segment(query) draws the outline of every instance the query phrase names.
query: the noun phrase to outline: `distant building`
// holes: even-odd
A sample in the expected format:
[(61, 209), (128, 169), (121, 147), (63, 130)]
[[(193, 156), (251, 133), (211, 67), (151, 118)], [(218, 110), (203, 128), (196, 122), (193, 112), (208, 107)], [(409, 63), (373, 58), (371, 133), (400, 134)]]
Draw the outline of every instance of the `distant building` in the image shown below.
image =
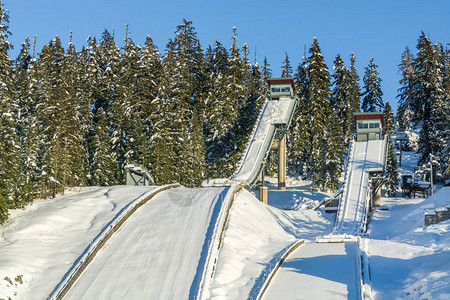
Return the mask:
[(382, 134), (382, 130), (384, 123), (384, 116), (382, 112), (361, 112), (359, 113), (354, 113), (353, 115), (356, 128), (356, 133), (357, 135), (356, 140), (358, 141), (379, 140), (383, 138)]
[(283, 97), (294, 98), (295, 88), (294, 79), (290, 77), (286, 77), (288, 78), (269, 78), (267, 81), (270, 87), (270, 100), (279, 100), (280, 97)]

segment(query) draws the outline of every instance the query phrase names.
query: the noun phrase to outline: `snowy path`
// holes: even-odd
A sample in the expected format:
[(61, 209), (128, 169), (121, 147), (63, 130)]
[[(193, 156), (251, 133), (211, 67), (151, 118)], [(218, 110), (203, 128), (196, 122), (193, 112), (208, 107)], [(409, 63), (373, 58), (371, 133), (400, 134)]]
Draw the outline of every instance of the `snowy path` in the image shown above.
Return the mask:
[(360, 287), (357, 262), (358, 248), (357, 243), (312, 243), (302, 245), (285, 260), (276, 274), (262, 298), (266, 300), (271, 299), (360, 299)]
[(144, 206), (140, 208), (108, 242), (65, 297), (69, 299), (137, 299), (143, 297), (149, 299), (178, 299), (196, 296), (209, 250), (209, 243), (213, 235), (217, 220), (228, 188), (191, 189), (183, 188), (177, 188), (160, 193)]
[(384, 153), (384, 139), (364, 142), (354, 142), (351, 156), (349, 161), (347, 182), (345, 183), (345, 187), (338, 214), (334, 234), (338, 234), (357, 235), (363, 219), (365, 204), (365, 199), (367, 192), (369, 171), (382, 171), (383, 167)]

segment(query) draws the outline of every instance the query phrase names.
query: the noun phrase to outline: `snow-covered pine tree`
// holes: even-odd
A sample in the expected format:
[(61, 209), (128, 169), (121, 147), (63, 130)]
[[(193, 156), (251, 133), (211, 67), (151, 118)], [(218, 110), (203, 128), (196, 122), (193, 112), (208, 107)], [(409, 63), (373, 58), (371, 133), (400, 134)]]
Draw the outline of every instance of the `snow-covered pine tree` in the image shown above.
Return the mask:
[(328, 129), (326, 133), (326, 151), (325, 155), (326, 173), (326, 178), (325, 187), (335, 192), (338, 186), (340, 177), (343, 169), (344, 156), (344, 150), (342, 134), (342, 127), (339, 121), (338, 117), (335, 112), (332, 112), (329, 117), (329, 124)]
[[(411, 101), (414, 112), (413, 118), (415, 123), (423, 125), (420, 132), (419, 147), (418, 152), (420, 155), (418, 164), (423, 164), (429, 161), (429, 154), (433, 154), (440, 159), (444, 159), (445, 147), (450, 141), (448, 133), (449, 127), (449, 104), (448, 96), (445, 91), (444, 82), (444, 65), (441, 59), (438, 45), (433, 46), (428, 38), (423, 32), (418, 41), (417, 48), (418, 50), (414, 66), (415, 73), (412, 81), (413, 89)], [(446, 169), (445, 165), (440, 168)]]
[(334, 62), (333, 86), (332, 95), (330, 103), (331, 106), (334, 110), (337, 115), (338, 120), (342, 129), (340, 132), (343, 134), (342, 139), (348, 141), (348, 140), (352, 133), (353, 121), (353, 113), (351, 100), (352, 80), (351, 74), (349, 70), (345, 67), (344, 63), (338, 54)]
[(21, 168), (20, 161), (20, 156), (18, 152), (18, 141), (15, 128), (16, 126), (16, 115), (17, 107), (13, 104), (12, 85), (12, 63), (8, 55), (8, 50), (13, 47), (8, 40), (9, 32), (9, 17), (8, 12), (4, 7), (2, 2), (0, 2), (0, 82), (2, 83), (0, 86), (0, 175), (0, 223), (2, 223), (7, 219), (8, 213), (8, 208), (14, 208), (21, 201), (15, 196), (16, 186), (15, 182), (20, 173)]
[(204, 102), (204, 128), (206, 151), (206, 161), (208, 165), (207, 174), (207, 178), (221, 177), (224, 161), (226, 158), (226, 153), (230, 150), (224, 143), (224, 138), (229, 129), (233, 126), (233, 123), (227, 122), (223, 119), (226, 102), (229, 98), (227, 87), (228, 83), (228, 54), (226, 49), (218, 40), (212, 49), (211, 45), (207, 50), (205, 62), (206, 74), (208, 79), (206, 84), (207, 88), (207, 93)]
[[(359, 81), (360, 80), (356, 67), (356, 57), (354, 53), (351, 53), (350, 60), (351, 61), (350, 65), (351, 81), (350, 102), (352, 105), (352, 114), (355, 112), (360, 112), (361, 97)], [(355, 129), (353, 127), (353, 133)]]
[(147, 165), (147, 149), (149, 148), (147, 138), (144, 134), (144, 130), (145, 116), (142, 109), (146, 106), (145, 99), (139, 98), (139, 91), (140, 79), (138, 76), (140, 68), (141, 47), (135, 45), (129, 35), (127, 26), (124, 46), (119, 65), (118, 80), (118, 90), (119, 94), (116, 101), (112, 104), (114, 129), (113, 135), (116, 141), (115, 147), (120, 165), (130, 162), (136, 163), (140, 165)]
[(66, 107), (66, 115), (64, 119), (67, 137), (65, 138), (67, 151), (67, 165), (66, 174), (64, 180), (64, 184), (68, 186), (73, 186), (86, 185), (87, 181), (88, 171), (86, 167), (88, 163), (87, 137), (90, 119), (90, 112), (91, 102), (83, 96), (83, 92), (81, 89), (82, 77), (85, 70), (84, 62), (80, 60), (79, 54), (76, 50), (71, 37), (70, 38), (69, 46), (66, 52), (62, 66), (62, 73), (65, 93), (64, 100)]
[(233, 172), (242, 154), (242, 151), (244, 146), (239, 122), (241, 113), (248, 95), (245, 84), (248, 77), (248, 71), (249, 67), (247, 62), (241, 58), (240, 50), (237, 44), (237, 32), (236, 27), (233, 27), (233, 34), (232, 41), (233, 41), (230, 52), (229, 61), (229, 82), (228, 91), (230, 95), (229, 101), (227, 101), (227, 107), (225, 108), (227, 112), (227, 119), (233, 122), (233, 128), (231, 128), (227, 136), (226, 140), (230, 147), (230, 151), (228, 154), (227, 164), (225, 168), (231, 173)]
[(386, 103), (383, 111), (384, 117), (384, 123), (383, 130), (383, 134), (391, 136), (390, 135), (394, 133), (395, 128), (394, 119), (394, 115), (391, 107), (389, 101), (386, 101)]
[(364, 91), (361, 95), (363, 96), (362, 106), (361, 109), (365, 112), (373, 112), (380, 111), (384, 108), (384, 104), (382, 99), (381, 80), (378, 73), (377, 68), (378, 66), (374, 63), (374, 59), (372, 58), (369, 64), (365, 69), (365, 74), (363, 78), (364, 84)]
[(330, 89), (331, 84), (330, 80), (330, 76), (319, 46), (317, 39), (314, 37), (314, 42), (309, 51), (310, 55), (308, 59), (309, 67), (309, 89), (308, 93), (309, 97), (310, 125), (311, 151), (310, 155), (312, 170), (312, 179), (317, 186), (321, 189), (325, 188), (327, 170), (326, 165), (326, 159), (327, 143), (326, 139), (328, 128), (328, 119), (332, 112), (329, 102), (331, 96)]
[(161, 119), (160, 115), (164, 110), (164, 108), (157, 105), (159, 101), (159, 94), (158, 94), (162, 76), (162, 66), (160, 57), (156, 46), (155, 46), (151, 37), (147, 36), (146, 41), (142, 50), (139, 62), (139, 66), (137, 78), (139, 79), (136, 96), (139, 100), (139, 105), (135, 108), (140, 112), (143, 123), (144, 134), (148, 144), (148, 149), (144, 150), (142, 161), (143, 165), (153, 172), (153, 165), (152, 161), (154, 160), (153, 149), (153, 138), (156, 133), (155, 130), (155, 124)]
[(263, 98), (264, 100), (269, 98), (270, 96), (270, 89), (267, 80), (272, 77), (272, 70), (270, 69), (270, 65), (267, 59), (265, 56), (261, 72), (264, 85), (263, 86)]
[[(88, 38), (88, 47), (82, 50), (82, 58), (85, 62), (85, 70), (82, 81), (84, 102), (89, 103), (92, 108), (86, 116), (89, 120), (87, 142), (88, 142), (89, 162), (88, 170), (89, 170), (88, 181), (90, 185), (99, 186), (108, 186), (118, 184), (117, 175), (119, 172), (119, 166), (117, 163), (116, 153), (112, 152), (112, 141), (110, 137), (110, 119), (104, 110), (110, 108), (104, 101), (103, 94), (103, 72), (101, 65), (102, 58), (99, 46), (94, 38)], [(105, 105), (100, 104), (105, 103)]]
[(53, 196), (58, 192), (64, 192), (65, 186), (72, 186), (80, 184), (81, 178), (85, 179), (84, 170), (84, 163), (81, 158), (86, 156), (83, 142), (84, 135), (79, 133), (80, 123), (79, 119), (80, 113), (78, 103), (78, 89), (80, 81), (78, 65), (78, 56), (73, 46), (70, 46), (66, 55), (58, 36), (42, 49), (38, 64), (38, 79), (40, 92), (38, 94), (42, 95), (42, 106), (41, 115), (44, 126), (45, 141), (44, 150), (41, 155), (46, 189), (50, 188)]
[(407, 46), (402, 55), (401, 62), (399, 66), (399, 71), (401, 78), (399, 82), (400, 86), (397, 97), (399, 100), (396, 118), (398, 123), (399, 130), (400, 132), (411, 131), (413, 127), (413, 110), (411, 105), (413, 89), (412, 81), (414, 76), (414, 57), (409, 48)]
[(290, 60), (287, 52), (285, 52), (285, 59), (281, 68), (282, 68), (282, 73), (281, 77), (291, 77), (293, 72), (292, 67), (290, 63)]
[(90, 171), (89, 178), (89, 184), (96, 186), (108, 186), (116, 184), (115, 177), (119, 168), (115, 154), (112, 150), (112, 141), (109, 136), (109, 123), (106, 114), (101, 106), (97, 111), (95, 116), (95, 120), (92, 125), (91, 132), (89, 136), (89, 143), (90, 147), (89, 156), (89, 167)]
[(387, 160), (386, 164), (385, 181), (385, 185), (386, 191), (389, 196), (394, 197), (396, 193), (396, 191), (398, 184), (398, 180), (399, 174), (397, 164), (397, 160), (391, 140), (389, 135), (387, 140), (388, 146)]
[(34, 93), (35, 79), (35, 60), (30, 53), (30, 42), (28, 37), (23, 44), (19, 55), (15, 62), (14, 75), (14, 102), (18, 105), (17, 124), (17, 132), (20, 144), (20, 157), (22, 169), (18, 176), (17, 181), (19, 185), (17, 192), (22, 204), (31, 203), (37, 195), (39, 177), (38, 160), (38, 155), (41, 144), (40, 139), (41, 126), (36, 112), (37, 100)]
[(292, 119), (291, 130), (288, 131), (287, 143), (289, 159), (288, 158), (289, 169), (296, 174), (302, 174), (310, 169), (310, 164), (311, 142), (310, 117), (309, 79), (306, 53), (306, 49), (303, 57), (303, 61), (300, 63), (294, 76), (297, 96), (299, 101)]
[[(199, 171), (197, 168), (204, 168), (205, 164), (205, 159), (200, 150), (205, 146), (193, 147), (190, 139), (193, 139), (194, 117), (196, 112), (201, 114), (202, 100), (203, 94), (201, 88), (198, 84), (198, 79), (202, 78), (204, 69), (203, 54), (193, 26), (191, 21), (184, 20), (182, 25), (177, 26), (175, 33), (175, 39), (169, 41), (166, 52), (163, 59), (164, 81), (162, 88), (163, 103), (170, 112), (165, 114), (164, 118), (171, 118), (166, 122), (174, 124), (171, 127), (171, 133), (167, 140), (166, 147), (171, 148), (168, 152), (176, 155), (166, 163), (175, 166), (176, 174), (171, 174), (167, 178), (178, 178), (182, 184), (190, 184), (193, 182), (198, 182), (201, 178), (193, 178), (200, 174), (204, 175), (204, 169)], [(197, 163), (188, 165), (185, 160), (190, 155)]]

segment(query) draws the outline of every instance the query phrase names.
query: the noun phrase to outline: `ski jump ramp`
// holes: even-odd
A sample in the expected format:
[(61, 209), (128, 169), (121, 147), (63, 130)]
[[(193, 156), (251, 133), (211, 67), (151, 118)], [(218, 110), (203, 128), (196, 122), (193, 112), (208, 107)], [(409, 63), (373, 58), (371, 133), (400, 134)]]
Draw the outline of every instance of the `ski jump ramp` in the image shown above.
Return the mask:
[(252, 187), (257, 181), (274, 139), (279, 132), (285, 132), (288, 128), (293, 115), (296, 104), (296, 99), (286, 98), (283, 97), (278, 100), (270, 100), (266, 101), (261, 113), (258, 118), (250, 138), (243, 156), (235, 173), (230, 179), (214, 179), (203, 182), (202, 187), (221, 186), (229, 186), (237, 182), (245, 186)]
[(202, 281), (204, 273), (208, 266), (211, 249), (218, 237), (217, 227), (223, 222), (230, 198), (230, 191), (233, 187), (194, 189), (179, 187), (158, 193), (153, 199), (136, 211), (121, 229), (116, 232), (97, 255), (94, 260), (70, 289), (65, 298), (70, 299), (193, 299), (197, 298)]
[[(100, 299), (138, 298), (145, 294), (145, 298), (172, 299), (188, 298), (193, 299), (207, 298), (209, 285), (214, 272), (223, 235), (227, 223), (229, 212), (235, 196), (243, 187), (250, 187), (255, 184), (263, 167), (273, 141), (276, 136), (283, 135), (289, 126), (296, 104), (296, 99), (282, 97), (278, 100), (267, 100), (257, 120), (244, 154), (234, 175), (229, 179), (217, 179), (205, 182), (201, 185), (208, 188), (191, 189), (174, 186), (156, 193), (150, 201), (136, 210), (123, 227), (108, 234), (108, 238), (88, 247), (96, 251), (85, 251), (88, 255), (80, 258), (82, 268), (72, 268), (48, 298), (60, 299), (64, 296), (69, 299), (93, 298)], [(122, 274), (121, 281), (111, 280), (113, 274)], [(136, 282), (143, 283), (135, 290)], [(165, 270), (163, 275), (159, 270)]]
[(349, 160), (345, 176), (346, 178), (337, 216), (333, 235), (359, 235), (368, 209), (368, 201), (370, 201), (369, 188), (369, 172), (375, 171), (382, 172), (384, 168), (386, 139), (382, 140), (373, 140), (361, 142), (352, 142)]

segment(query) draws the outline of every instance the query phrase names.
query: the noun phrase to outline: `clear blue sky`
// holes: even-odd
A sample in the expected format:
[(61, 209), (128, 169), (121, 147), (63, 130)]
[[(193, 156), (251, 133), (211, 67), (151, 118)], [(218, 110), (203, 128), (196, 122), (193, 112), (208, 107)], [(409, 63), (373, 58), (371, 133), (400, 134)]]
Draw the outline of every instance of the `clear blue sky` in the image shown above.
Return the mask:
[(115, 28), (117, 45), (122, 46), (125, 33), (125, 24), (129, 24), (131, 36), (135, 43), (142, 45), (147, 34), (151, 36), (162, 54), (169, 39), (173, 37), (176, 26), (182, 23), (183, 18), (193, 21), (203, 49), (218, 40), (228, 48), (231, 44), (232, 28), (237, 27), (239, 46), (246, 42), (250, 48), (252, 61), (257, 47), (257, 60), (260, 64), (266, 56), (276, 77), (281, 75), (281, 66), (287, 52), (294, 70), (301, 61), (305, 44), (308, 49), (316, 36), (327, 64), (331, 71), (333, 61), (338, 52), (348, 66), (350, 53), (355, 52), (357, 59), (357, 67), (362, 81), (365, 67), (373, 57), (380, 73), (385, 101), (389, 100), (396, 108), (396, 98), (399, 78), (397, 72), (402, 53), (407, 45), (415, 52), (416, 41), (422, 31), (429, 35), (433, 43), (439, 41), (446, 44), (450, 42), (450, 0), (379, 0), (375, 1), (357, 0), (312, 0), (308, 1), (230, 0), (224, 1), (204, 0), (178, 1), (125, 0), (2, 0), (10, 15), (10, 31), (14, 34), (9, 38), (15, 47), (10, 54), (12, 58), (16, 57), (25, 38), (37, 36), (37, 48), (39, 52), (45, 44), (58, 34), (66, 47), (72, 30), (74, 43), (79, 51), (89, 35), (99, 37), (106, 27), (109, 31)]

